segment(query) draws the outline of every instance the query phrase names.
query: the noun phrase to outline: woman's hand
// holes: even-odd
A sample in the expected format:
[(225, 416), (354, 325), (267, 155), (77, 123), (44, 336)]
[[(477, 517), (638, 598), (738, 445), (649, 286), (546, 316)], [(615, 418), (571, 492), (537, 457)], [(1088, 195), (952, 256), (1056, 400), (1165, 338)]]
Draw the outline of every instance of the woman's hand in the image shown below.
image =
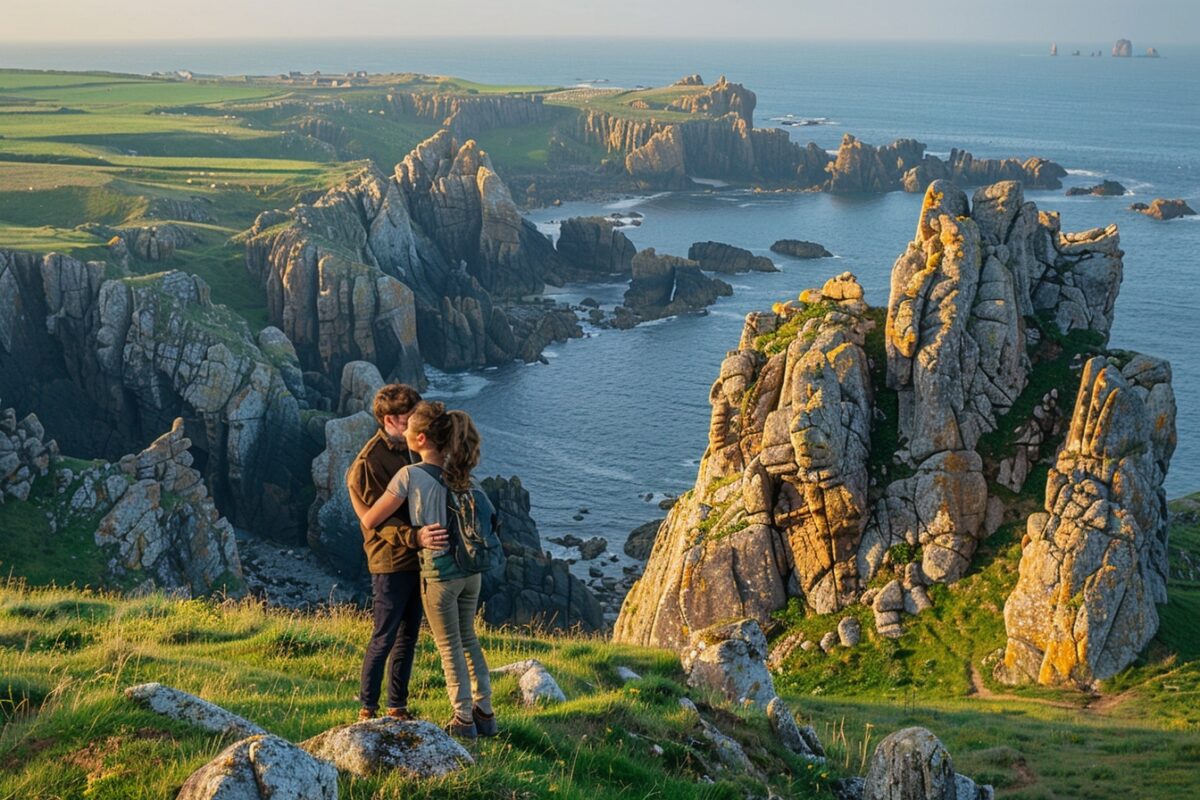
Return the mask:
[(435, 523), (421, 527), (418, 531), (417, 536), (418, 542), (423, 549), (437, 550), (441, 550), (446, 548), (448, 544), (448, 532), (443, 526)]

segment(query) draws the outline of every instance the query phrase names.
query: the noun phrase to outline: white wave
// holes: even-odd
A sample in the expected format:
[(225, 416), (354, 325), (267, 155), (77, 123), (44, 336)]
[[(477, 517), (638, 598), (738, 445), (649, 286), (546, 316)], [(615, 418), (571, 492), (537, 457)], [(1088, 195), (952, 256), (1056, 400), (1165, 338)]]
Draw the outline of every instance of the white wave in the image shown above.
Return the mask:
[(422, 395), (428, 399), (439, 399), (470, 398), (479, 395), (490, 382), (488, 378), (477, 373), (446, 373), (426, 365), (425, 371), (428, 382), (428, 387)]
[(694, 182), (703, 185), (717, 188), (729, 186), (728, 182), (717, 179), (692, 177), (690, 179)]
[(1066, 174), (1074, 176), (1097, 177), (1101, 177), (1102, 173), (1097, 171), (1082, 169), (1066, 169)]
[(660, 192), (647, 196), (642, 196), (634, 197), (613, 201), (603, 206), (603, 208), (611, 210), (618, 210), (631, 209), (645, 202), (666, 196), (671, 192)]

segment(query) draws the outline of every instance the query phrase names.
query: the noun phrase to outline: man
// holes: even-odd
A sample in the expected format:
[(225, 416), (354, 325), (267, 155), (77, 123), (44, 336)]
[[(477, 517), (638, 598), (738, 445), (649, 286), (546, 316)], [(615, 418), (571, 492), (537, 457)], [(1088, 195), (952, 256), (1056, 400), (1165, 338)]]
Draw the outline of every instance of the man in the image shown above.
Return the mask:
[[(446, 546), (447, 534), (444, 528), (429, 526), (418, 530), (409, 524), (407, 506), (401, 506), (397, 514), (375, 529), (362, 529), (365, 551), (373, 589), (373, 632), (367, 647), (362, 669), (359, 698), (361, 705), (359, 719), (373, 719), (378, 713), (382, 679), (390, 655), (387, 715), (404, 720), (413, 719), (407, 708), (408, 689), (422, 614), (417, 550), (421, 547), (440, 549)], [(360, 451), (347, 473), (347, 485), (353, 504), (369, 506), (379, 499), (394, 474), (415, 460), (406, 445), (404, 435), (409, 414), (422, 398), (412, 387), (397, 383), (382, 387), (374, 397), (373, 411), (380, 428)]]

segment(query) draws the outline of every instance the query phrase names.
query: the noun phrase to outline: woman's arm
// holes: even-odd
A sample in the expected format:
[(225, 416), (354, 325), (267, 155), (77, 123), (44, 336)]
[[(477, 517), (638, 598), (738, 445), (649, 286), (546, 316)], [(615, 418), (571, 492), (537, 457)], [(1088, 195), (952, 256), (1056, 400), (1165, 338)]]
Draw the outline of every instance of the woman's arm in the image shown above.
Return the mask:
[(408, 484), (407, 479), (407, 467), (404, 467), (394, 476), (381, 496), (369, 507), (354, 492), (350, 492), (351, 501), (355, 512), (363, 526), (368, 529), (374, 529), (379, 527), (399, 509), (407, 497)]

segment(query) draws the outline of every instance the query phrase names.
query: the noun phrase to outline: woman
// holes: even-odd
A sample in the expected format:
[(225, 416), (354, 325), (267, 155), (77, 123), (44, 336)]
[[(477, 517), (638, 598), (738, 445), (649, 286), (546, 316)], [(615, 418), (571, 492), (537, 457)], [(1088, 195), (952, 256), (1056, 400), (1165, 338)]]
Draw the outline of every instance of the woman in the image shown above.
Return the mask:
[[(454, 493), (456, 513), (474, 517), (458, 520), (459, 526), (486, 523), (495, 529), (495, 512), (485, 493), (473, 486), (471, 473), (480, 461), (480, 437), (468, 414), (461, 411), (446, 411), (443, 403), (422, 401), (411, 411), (404, 436), (410, 450), (420, 455), (421, 463), (405, 466), (395, 474), (382, 497), (369, 508), (354, 501), (355, 510), (364, 526), (371, 529), (390, 517), (406, 499), (412, 524), (416, 527), (449, 527), (448, 494)], [(448, 693), (456, 713), (445, 729), (454, 735), (466, 738), (497, 735), (497, 727), (492, 706), (488, 667), (474, 628), (482, 578), (481, 573), (464, 571), (449, 549), (420, 551), (423, 606), (441, 656)]]

